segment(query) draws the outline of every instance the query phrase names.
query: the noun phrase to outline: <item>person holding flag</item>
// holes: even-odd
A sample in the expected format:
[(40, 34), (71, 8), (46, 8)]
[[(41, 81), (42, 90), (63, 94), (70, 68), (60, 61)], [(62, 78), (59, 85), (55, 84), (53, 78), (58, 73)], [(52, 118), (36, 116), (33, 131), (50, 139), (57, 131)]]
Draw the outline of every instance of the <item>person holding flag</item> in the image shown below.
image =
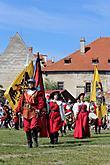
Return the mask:
[(101, 129), (102, 123), (102, 118), (105, 117), (106, 113), (107, 115), (107, 107), (106, 109), (105, 99), (104, 95), (101, 81), (100, 76), (98, 72), (97, 66), (95, 66), (94, 71), (94, 76), (92, 86), (92, 90), (90, 99), (96, 106), (95, 110), (95, 114), (96, 114), (98, 119), (96, 119), (95, 130), (96, 134), (97, 132), (97, 126), (99, 126), (99, 134)]
[(36, 87), (36, 81), (33, 79), (30, 78), (33, 77), (34, 71), (33, 62), (31, 61), (25, 68), (16, 78), (8, 88), (5, 93), (4, 95), (5, 97), (9, 102), (10, 107), (11, 107), (15, 114), (20, 112), (23, 116), (24, 120), (24, 130), (26, 133), (28, 144), (28, 145), (31, 149), (32, 145), (32, 134), (33, 132), (35, 144), (37, 147), (38, 143), (37, 139), (38, 129), (36, 128), (38, 124), (38, 116), (41, 110), (43, 109), (44, 105), (44, 97), (42, 92), (37, 90)]
[(36, 82), (35, 79), (32, 78), (27, 81), (28, 88), (26, 90), (21, 96), (19, 100), (18, 105), (16, 109), (17, 112), (21, 112), (22, 116), (23, 114), (24, 122), (24, 131), (26, 132), (28, 147), (31, 148), (32, 148), (32, 138), (34, 139), (35, 147), (39, 146), (38, 145), (38, 129), (37, 125), (38, 123), (38, 119), (37, 121), (39, 114), (40, 114), (42, 109), (44, 106), (44, 101), (43, 97), (42, 92), (36, 90), (35, 85)]

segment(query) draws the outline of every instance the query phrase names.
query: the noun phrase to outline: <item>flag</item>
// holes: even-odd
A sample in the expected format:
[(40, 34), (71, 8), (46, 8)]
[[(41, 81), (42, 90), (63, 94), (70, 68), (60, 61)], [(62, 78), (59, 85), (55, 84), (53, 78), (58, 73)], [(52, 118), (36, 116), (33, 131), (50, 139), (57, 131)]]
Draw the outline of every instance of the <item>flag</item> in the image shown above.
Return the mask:
[(13, 111), (15, 110), (18, 104), (19, 99), (21, 94), (22, 94), (25, 87), (26, 87), (26, 83), (28, 79), (33, 77), (34, 68), (33, 66), (33, 62), (31, 61), (27, 67), (24, 67), (26, 68), (22, 71), (21, 72), (15, 79), (5, 92), (4, 94), (5, 98), (9, 101), (9, 104)]
[(36, 82), (35, 88), (36, 87), (38, 91), (42, 92), (42, 96), (44, 101), (45, 101), (45, 105), (43, 109), (42, 108), (42, 113), (41, 113), (39, 118), (38, 119), (38, 126), (40, 129), (40, 137), (46, 137), (48, 136), (48, 132), (47, 121), (48, 123), (47, 119), (47, 115), (46, 110), (47, 110), (46, 105), (45, 93), (43, 81), (41, 66), (40, 61), (39, 53), (38, 52), (38, 56), (36, 60), (35, 67), (34, 67), (35, 69), (34, 74), (34, 78)]
[[(35, 65), (34, 78), (36, 82), (36, 85), (35, 85), (39, 92), (40, 89), (40, 91), (44, 91), (44, 87), (42, 75), (42, 73), (40, 61), (39, 52), (38, 55)], [(44, 92), (44, 93), (45, 93), (46, 92)]]
[(105, 103), (105, 99), (103, 91), (103, 89), (99, 73), (98, 72), (97, 66), (95, 66), (94, 71), (94, 76), (92, 84), (92, 89), (91, 96), (90, 100), (96, 103), (97, 107), (96, 112), (98, 118), (100, 118), (104, 117), (107, 113), (107, 111)]

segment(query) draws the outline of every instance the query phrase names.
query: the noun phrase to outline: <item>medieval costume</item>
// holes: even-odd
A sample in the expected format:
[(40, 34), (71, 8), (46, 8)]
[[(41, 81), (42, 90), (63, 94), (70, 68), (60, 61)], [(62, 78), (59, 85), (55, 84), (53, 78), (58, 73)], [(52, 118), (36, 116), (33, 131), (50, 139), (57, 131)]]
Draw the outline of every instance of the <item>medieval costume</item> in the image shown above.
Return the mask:
[[(102, 119), (101, 119), (97, 117), (94, 122), (95, 130), (96, 135), (98, 132), (100, 135), (102, 124)], [(91, 102), (90, 105), (91, 110), (92, 109), (94, 114), (97, 116), (97, 104), (96, 106), (95, 102)]]
[(66, 133), (66, 128), (67, 126), (69, 131), (70, 130), (71, 132), (73, 121), (73, 109), (72, 111), (73, 105), (70, 99), (69, 99), (67, 103), (65, 103), (64, 108), (65, 116), (65, 120), (63, 124), (64, 130), (65, 135)]
[(53, 144), (57, 144), (58, 142), (58, 134), (59, 136), (58, 132), (61, 128), (63, 124), (64, 118), (64, 114), (62, 101), (60, 101), (58, 100), (58, 96), (56, 93), (54, 96), (54, 99), (50, 101), (50, 107), (49, 122), (49, 129), (50, 143)]
[(83, 104), (79, 105), (79, 110), (76, 118), (76, 122), (74, 132), (74, 138), (80, 138), (78, 139), (83, 138), (90, 137), (89, 121), (89, 117), (88, 116), (89, 112), (87, 110), (87, 105), (86, 104)]
[(24, 92), (19, 101), (17, 109), (17, 113), (19, 110), (22, 114), (24, 119), (24, 130), (26, 133), (28, 145), (31, 149), (32, 147), (32, 137), (33, 137), (35, 144), (36, 148), (38, 145), (38, 130), (37, 126), (38, 122), (38, 116), (41, 112), (41, 111), (44, 107), (44, 98), (42, 92), (38, 91), (34, 88), (35, 82), (35, 80), (33, 79), (29, 79), (28, 82), (28, 89)]

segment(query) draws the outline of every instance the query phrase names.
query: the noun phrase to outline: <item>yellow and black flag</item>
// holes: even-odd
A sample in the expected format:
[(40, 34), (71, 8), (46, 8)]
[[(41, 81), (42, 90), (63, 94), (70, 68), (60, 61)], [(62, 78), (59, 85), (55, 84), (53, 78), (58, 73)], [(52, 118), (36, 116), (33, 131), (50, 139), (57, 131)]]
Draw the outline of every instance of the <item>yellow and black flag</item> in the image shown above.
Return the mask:
[(97, 66), (95, 66), (94, 71), (94, 76), (92, 84), (92, 89), (91, 96), (90, 100), (96, 103), (97, 107), (96, 114), (97, 112), (97, 117), (100, 118), (104, 117), (107, 113), (107, 111), (105, 103), (105, 99), (103, 91), (103, 89), (99, 73), (98, 72)]
[(12, 83), (8, 88), (4, 94), (5, 98), (9, 101), (9, 104), (13, 111), (15, 110), (18, 104), (19, 99), (21, 94), (22, 94), (23, 91), (26, 86), (26, 83), (28, 79), (33, 77), (34, 69), (32, 60), (27, 67), (26, 65), (26, 68), (22, 71), (21, 72)]

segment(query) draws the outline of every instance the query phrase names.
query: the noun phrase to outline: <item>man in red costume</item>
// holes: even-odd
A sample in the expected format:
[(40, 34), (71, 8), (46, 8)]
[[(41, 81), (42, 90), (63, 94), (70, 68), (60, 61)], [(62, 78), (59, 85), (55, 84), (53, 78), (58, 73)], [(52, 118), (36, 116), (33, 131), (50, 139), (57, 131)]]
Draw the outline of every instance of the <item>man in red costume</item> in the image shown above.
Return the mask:
[(28, 82), (28, 89), (24, 92), (19, 101), (18, 106), (16, 110), (22, 113), (24, 120), (24, 130), (26, 133), (28, 145), (29, 148), (32, 148), (32, 137), (33, 137), (35, 145), (36, 148), (38, 145), (38, 131), (37, 127), (38, 121), (38, 116), (41, 112), (44, 107), (44, 100), (43, 93), (41, 91), (37, 91), (35, 87), (35, 80), (33, 79), (29, 79)]

